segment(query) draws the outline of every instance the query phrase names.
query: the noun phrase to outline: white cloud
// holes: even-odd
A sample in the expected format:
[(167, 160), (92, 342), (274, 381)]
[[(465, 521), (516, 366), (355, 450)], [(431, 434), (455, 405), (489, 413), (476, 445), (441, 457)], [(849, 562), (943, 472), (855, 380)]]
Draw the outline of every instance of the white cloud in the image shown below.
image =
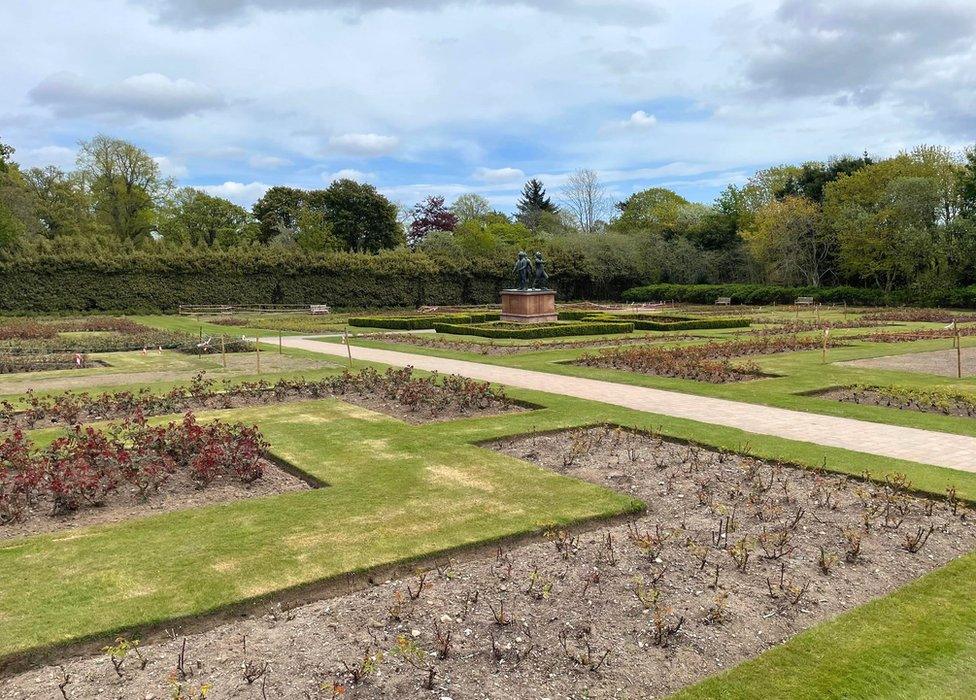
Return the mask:
[(398, 137), (373, 133), (348, 133), (331, 137), (329, 141), (330, 146), (336, 151), (350, 155), (372, 157), (390, 154), (397, 149), (399, 142)]
[(186, 79), (173, 79), (158, 73), (146, 73), (128, 77), (118, 82), (102, 85), (92, 83), (71, 72), (60, 72), (48, 76), (29, 91), (29, 97), (36, 104), (50, 107), (58, 116), (69, 117), (105, 114), (136, 115), (152, 119), (172, 119), (223, 106), (223, 98), (215, 91), (205, 86)]
[(249, 165), (253, 168), (260, 169), (273, 169), (282, 168), (291, 165), (292, 161), (286, 158), (270, 155), (253, 155), (248, 160)]
[(159, 167), (161, 174), (166, 177), (178, 179), (188, 176), (188, 169), (185, 164), (175, 161), (167, 156), (153, 156), (153, 159)]
[(376, 174), (372, 172), (364, 172), (356, 169), (346, 168), (331, 173), (327, 172), (322, 174), (322, 179), (327, 182), (331, 182), (342, 179), (348, 179), (363, 183), (370, 182), (376, 178)]
[(195, 187), (215, 196), (222, 197), (242, 206), (248, 207), (265, 194), (272, 185), (260, 182), (243, 183), (232, 181), (228, 181), (217, 185), (204, 185)]
[(624, 126), (633, 128), (644, 129), (652, 127), (657, 124), (657, 120), (655, 116), (651, 114), (647, 114), (644, 110), (636, 110), (623, 124)]
[(643, 110), (638, 110), (634, 112), (626, 120), (612, 122), (603, 126), (600, 132), (625, 131), (641, 131), (650, 129), (654, 127), (658, 124), (658, 120), (653, 114), (649, 114)]
[(526, 175), (521, 169), (510, 167), (494, 168), (478, 167), (472, 175), (473, 179), (485, 182), (496, 183), (501, 183), (524, 180)]

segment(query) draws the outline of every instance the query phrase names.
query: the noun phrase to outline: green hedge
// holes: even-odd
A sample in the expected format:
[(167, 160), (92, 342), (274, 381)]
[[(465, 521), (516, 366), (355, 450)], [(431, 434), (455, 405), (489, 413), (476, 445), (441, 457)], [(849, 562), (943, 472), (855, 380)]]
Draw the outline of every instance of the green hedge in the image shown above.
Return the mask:
[(421, 252), (389, 251), (376, 255), (344, 253), (319, 254), (261, 249), (254, 251), (173, 251), (139, 252), (100, 259), (62, 254), (0, 263), (0, 312), (72, 313), (96, 311), (147, 312), (172, 312), (182, 304), (303, 304), (326, 303), (335, 308), (400, 307), (497, 303), (508, 276), (507, 270), (479, 269), (434, 260)]
[(629, 333), (634, 330), (634, 324), (630, 323), (610, 322), (578, 323), (557, 324), (542, 326), (528, 326), (524, 328), (505, 328), (486, 326), (440, 323), (434, 324), (434, 329), (439, 333), (495, 338), (522, 339), (535, 339), (572, 336)]
[(559, 318), (569, 320), (580, 320), (586, 322), (618, 322), (623, 321), (633, 323), (635, 330), (671, 331), (715, 329), (749, 327), (752, 319), (737, 317), (703, 317), (668, 315), (642, 314), (616, 314), (601, 312), (579, 312), (571, 311), (572, 316), (568, 317), (564, 316), (564, 312), (559, 313)]
[(887, 293), (882, 290), (844, 286), (823, 288), (811, 287), (793, 287), (747, 284), (700, 285), (657, 284), (632, 288), (623, 292), (623, 300), (631, 302), (670, 301), (700, 304), (713, 304), (719, 297), (730, 297), (734, 304), (762, 305), (769, 304), (791, 304), (800, 296), (811, 296), (817, 304), (846, 304), (858, 306), (906, 306), (976, 308), (976, 286), (945, 290), (932, 290), (902, 289)]
[(353, 317), (348, 320), (349, 325), (359, 327), (368, 327), (404, 330), (432, 329), (436, 323), (459, 324), (481, 323), (491, 321), (497, 321), (500, 317), (500, 313), (484, 313), (460, 314), (434, 314), (423, 316), (387, 317), (380, 316), (360, 317)]

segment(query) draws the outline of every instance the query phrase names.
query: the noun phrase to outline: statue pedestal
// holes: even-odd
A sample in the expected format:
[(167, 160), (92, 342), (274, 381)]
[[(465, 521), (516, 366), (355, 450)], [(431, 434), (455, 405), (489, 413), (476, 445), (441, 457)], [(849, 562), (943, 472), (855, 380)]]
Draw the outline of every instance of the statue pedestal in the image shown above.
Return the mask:
[(500, 320), (504, 322), (527, 323), (547, 323), (554, 322), (558, 319), (555, 304), (555, 290), (502, 290), (501, 295), (502, 308)]

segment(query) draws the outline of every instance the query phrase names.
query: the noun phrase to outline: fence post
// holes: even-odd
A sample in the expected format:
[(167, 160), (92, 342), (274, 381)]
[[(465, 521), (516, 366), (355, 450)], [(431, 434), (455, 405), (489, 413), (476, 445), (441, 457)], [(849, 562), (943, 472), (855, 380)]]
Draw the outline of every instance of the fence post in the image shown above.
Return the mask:
[(226, 352), (225, 343), (225, 337), (222, 333), (221, 338), (221, 347), (222, 363), (225, 370), (227, 366)]
[(961, 353), (961, 340), (960, 331), (957, 323), (956, 328), (956, 338), (957, 360), (957, 378), (962, 379)]

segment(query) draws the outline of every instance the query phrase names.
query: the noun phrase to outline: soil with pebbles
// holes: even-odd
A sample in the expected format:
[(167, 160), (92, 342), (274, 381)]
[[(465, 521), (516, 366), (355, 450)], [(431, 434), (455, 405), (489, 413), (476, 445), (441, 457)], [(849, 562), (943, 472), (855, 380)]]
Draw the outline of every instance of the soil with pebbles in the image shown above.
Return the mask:
[(976, 347), (964, 347), (958, 357), (956, 349), (950, 349), (867, 358), (840, 362), (839, 365), (861, 368), (887, 370), (937, 375), (956, 379), (959, 372), (959, 365), (961, 360), (962, 377), (976, 377)]
[(898, 399), (870, 389), (859, 389), (847, 387), (841, 387), (818, 392), (811, 395), (820, 398), (855, 404), (893, 408), (901, 410), (909, 410), (964, 417), (976, 417), (976, 403), (948, 397), (938, 405), (913, 399)]
[[(165, 698), (173, 693), (171, 675), (185, 639), (185, 692), (207, 683), (210, 698), (439, 698), (658, 698), (755, 656), (804, 630), (898, 587), (973, 549), (976, 537), (968, 512), (906, 493), (903, 484), (880, 485), (703, 450), (611, 428), (594, 428), (498, 441), (492, 448), (563, 473), (634, 495), (648, 503), (647, 513), (628, 522), (601, 525), (575, 534), (554, 532), (544, 539), (502, 550), (489, 549), (479, 558), (443, 562), (420, 583), (418, 574), (284, 611), (279, 608), (143, 647), (144, 668), (134, 657), (126, 659), (119, 679), (106, 656), (75, 659), (13, 676), (0, 683), (0, 698), (61, 697), (56, 685), (68, 674), (67, 698)], [(921, 551), (912, 555), (902, 544), (918, 528), (934, 527)], [(859, 555), (846, 561), (847, 538), (863, 537)], [(744, 572), (738, 569), (729, 549), (740, 552), (751, 552)], [(772, 533), (790, 532), (778, 559)], [(823, 546), (831, 569), (825, 575), (817, 563)], [(368, 657), (366, 678), (353, 677)], [(265, 674), (249, 684), (244, 677), (263, 669)]]
[(95, 525), (115, 523), (162, 513), (284, 493), (312, 488), (305, 480), (289, 473), (270, 461), (263, 460), (263, 476), (247, 485), (229, 476), (221, 476), (205, 487), (199, 488), (186, 472), (177, 472), (161, 486), (159, 490), (150, 494), (145, 502), (140, 502), (135, 488), (123, 483), (118, 491), (109, 494), (104, 504), (97, 507), (85, 506), (71, 513), (52, 515), (52, 504), (49, 499), (44, 499), (27, 512), (24, 520), (0, 525), (0, 542), (13, 538), (73, 529)]

